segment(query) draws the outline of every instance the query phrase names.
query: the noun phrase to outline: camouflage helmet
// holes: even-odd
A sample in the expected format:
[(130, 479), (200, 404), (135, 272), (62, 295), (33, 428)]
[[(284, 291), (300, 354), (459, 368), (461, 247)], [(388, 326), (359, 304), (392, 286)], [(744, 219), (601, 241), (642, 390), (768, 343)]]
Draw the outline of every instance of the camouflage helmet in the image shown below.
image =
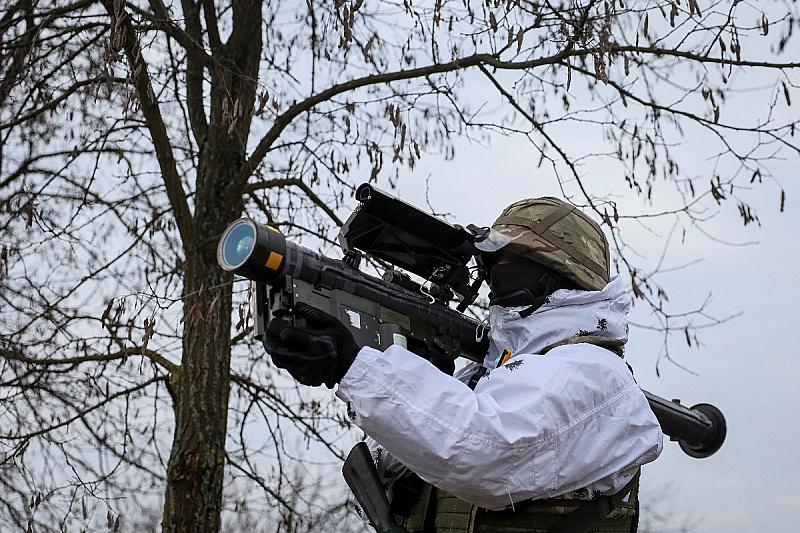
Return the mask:
[(554, 270), (586, 290), (602, 290), (610, 280), (609, 263), (609, 247), (606, 237), (598, 224), (574, 206), (554, 197), (544, 197), (518, 201), (506, 208), (491, 228), (511, 240), (502, 249), (520, 257), (526, 258)]

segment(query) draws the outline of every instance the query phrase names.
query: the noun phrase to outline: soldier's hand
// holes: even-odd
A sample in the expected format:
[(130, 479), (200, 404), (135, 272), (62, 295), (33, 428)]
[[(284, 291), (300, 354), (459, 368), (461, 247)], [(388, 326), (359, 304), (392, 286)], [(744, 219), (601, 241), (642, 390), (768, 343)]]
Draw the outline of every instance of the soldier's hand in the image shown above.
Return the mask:
[(305, 319), (307, 326), (295, 326), (280, 318), (272, 319), (262, 339), (263, 345), (277, 366), (285, 369), (300, 383), (311, 386), (325, 385), (330, 389), (341, 380), (353, 362), (359, 350), (350, 332), (343, 323), (334, 317), (318, 309), (303, 303), (298, 303), (296, 307), (296, 316)]

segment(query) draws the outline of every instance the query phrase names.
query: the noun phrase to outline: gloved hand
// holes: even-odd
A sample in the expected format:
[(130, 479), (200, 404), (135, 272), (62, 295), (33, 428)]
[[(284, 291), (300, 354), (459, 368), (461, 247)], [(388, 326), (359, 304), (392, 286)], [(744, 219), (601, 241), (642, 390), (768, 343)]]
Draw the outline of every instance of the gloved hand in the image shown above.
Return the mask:
[(350, 367), (360, 349), (350, 332), (343, 323), (336, 318), (316, 308), (301, 302), (296, 305), (296, 317), (306, 318), (307, 326), (295, 326), (280, 318), (276, 318), (271, 321), (262, 339), (263, 345), (276, 365), (287, 370), (300, 383), (311, 386), (325, 385), (330, 389), (340, 381)]

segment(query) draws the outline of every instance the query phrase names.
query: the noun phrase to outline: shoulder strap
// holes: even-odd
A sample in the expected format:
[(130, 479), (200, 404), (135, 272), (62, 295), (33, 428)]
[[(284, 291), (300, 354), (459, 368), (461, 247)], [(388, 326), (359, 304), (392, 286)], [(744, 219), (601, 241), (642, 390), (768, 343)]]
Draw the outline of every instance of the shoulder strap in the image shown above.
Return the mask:
[(472, 375), (468, 383), (469, 389), (474, 390), (478, 382), (487, 372), (487, 368), (481, 365), (476, 372)]
[(621, 357), (623, 356), (623, 347), (626, 341), (620, 339), (591, 335), (585, 336), (576, 336), (553, 343), (543, 348), (539, 353), (543, 355), (552, 349), (560, 346), (567, 345), (579, 344), (583, 343), (595, 345), (609, 350)]

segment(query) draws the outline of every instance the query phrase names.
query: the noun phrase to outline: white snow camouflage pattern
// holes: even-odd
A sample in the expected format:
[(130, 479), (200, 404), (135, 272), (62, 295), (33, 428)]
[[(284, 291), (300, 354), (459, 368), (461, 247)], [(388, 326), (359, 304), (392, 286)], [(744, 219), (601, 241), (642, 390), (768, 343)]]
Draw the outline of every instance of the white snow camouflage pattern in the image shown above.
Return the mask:
[[(351, 419), (369, 435), (380, 473), (388, 485), (408, 468), (433, 485), (475, 505), (497, 511), (522, 500), (583, 495), (617, 493), (632, 477), (638, 467), (657, 458), (662, 449), (662, 430), (623, 359), (605, 349), (589, 344), (560, 346), (543, 355), (537, 355), (545, 346), (575, 335), (598, 335), (627, 340), (627, 314), (630, 304), (621, 281), (617, 276), (601, 291), (559, 290), (543, 306), (526, 318), (519, 318), (519, 309), (490, 308), (491, 347), (484, 364), (490, 372), (479, 381), (473, 392), (465, 383), (479, 366), (471, 363), (454, 377), (443, 374), (425, 360), (396, 345), (383, 352), (364, 347), (339, 386), (337, 394), (347, 404)], [(512, 351), (512, 357), (502, 367), (494, 368), (504, 348)]]

